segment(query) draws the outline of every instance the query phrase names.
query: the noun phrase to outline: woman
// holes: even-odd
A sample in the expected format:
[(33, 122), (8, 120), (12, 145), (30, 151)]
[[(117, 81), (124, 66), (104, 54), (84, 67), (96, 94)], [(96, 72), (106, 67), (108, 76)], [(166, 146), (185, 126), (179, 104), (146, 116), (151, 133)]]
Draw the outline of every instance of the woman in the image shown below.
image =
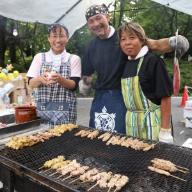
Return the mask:
[(119, 34), (120, 46), (123, 52), (128, 56), (128, 60), (124, 69), (123, 75), (121, 81), (122, 91), (125, 104), (127, 109), (126, 118), (126, 133), (132, 136), (150, 140), (159, 140), (164, 142), (173, 143), (173, 138), (171, 134), (170, 123), (171, 109), (171, 105), (172, 83), (166, 70), (165, 65), (162, 59), (150, 52), (146, 44), (146, 38), (145, 33), (142, 27), (136, 23), (129, 22), (122, 25), (119, 30)]
[(76, 95), (75, 91), (78, 86), (79, 81), (81, 76), (81, 63), (80, 59), (77, 55), (73, 55), (67, 52), (65, 48), (68, 41), (69, 36), (68, 31), (66, 27), (59, 24), (54, 24), (49, 27), (48, 41), (49, 41), (51, 47), (49, 51), (44, 53), (40, 53), (36, 55), (33, 60), (27, 75), (29, 78), (29, 84), (32, 88), (36, 88), (35, 97), (37, 107), (38, 115), (44, 120), (54, 125), (58, 124), (69, 123), (76, 123)]

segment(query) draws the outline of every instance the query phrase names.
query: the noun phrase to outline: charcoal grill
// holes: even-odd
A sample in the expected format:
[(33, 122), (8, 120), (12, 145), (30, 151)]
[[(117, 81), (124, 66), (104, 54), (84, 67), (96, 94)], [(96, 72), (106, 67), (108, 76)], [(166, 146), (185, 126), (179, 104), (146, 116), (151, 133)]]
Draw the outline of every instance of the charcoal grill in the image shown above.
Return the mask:
[[(57, 179), (56, 176), (49, 176), (49, 174), (42, 172), (39, 169), (45, 161), (52, 159), (59, 155), (64, 155), (68, 159), (77, 159), (80, 163), (90, 165), (94, 167), (101, 167), (106, 170), (115, 173), (123, 174), (128, 176), (130, 180), (128, 184), (120, 191), (125, 192), (192, 192), (192, 150), (182, 147), (161, 143), (156, 144), (155, 148), (147, 152), (139, 151), (123, 147), (110, 145), (106, 146), (104, 142), (97, 139), (91, 140), (87, 138), (75, 137), (73, 134), (80, 130), (74, 129), (73, 131), (67, 132), (60, 137), (52, 138), (46, 142), (37, 144), (31, 147), (25, 148), (18, 151), (6, 148), (0, 150), (1, 169), (9, 176), (6, 177), (1, 173), (1, 178), (5, 177), (4, 182), (7, 184), (8, 191), (12, 191), (14, 187), (18, 191), (24, 191), (19, 183), (25, 183), (27, 188), (27, 192), (30, 192), (30, 188), (35, 192), (60, 191), (88, 191), (86, 190), (94, 184), (92, 183), (82, 183), (78, 181), (70, 184), (71, 179), (63, 181)], [(186, 182), (152, 172), (147, 169), (150, 164), (150, 160), (156, 157), (169, 160), (180, 166), (188, 168), (190, 171), (187, 175), (179, 172), (173, 174), (188, 181)], [(100, 192), (105, 191), (97, 187), (95, 187), (92, 191)], [(80, 127), (80, 129), (84, 129), (84, 127)]]

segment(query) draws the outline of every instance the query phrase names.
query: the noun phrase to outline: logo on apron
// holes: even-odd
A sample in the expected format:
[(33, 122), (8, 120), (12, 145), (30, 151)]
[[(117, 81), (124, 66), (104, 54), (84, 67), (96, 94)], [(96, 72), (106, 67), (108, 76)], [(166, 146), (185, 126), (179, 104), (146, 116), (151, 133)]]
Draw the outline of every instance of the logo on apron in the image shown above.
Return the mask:
[(101, 113), (99, 113), (95, 112), (95, 127), (102, 130), (107, 131), (115, 132), (114, 131), (115, 125), (115, 120), (116, 114), (114, 113), (110, 113), (112, 114), (107, 113), (107, 110), (105, 106), (104, 106)]

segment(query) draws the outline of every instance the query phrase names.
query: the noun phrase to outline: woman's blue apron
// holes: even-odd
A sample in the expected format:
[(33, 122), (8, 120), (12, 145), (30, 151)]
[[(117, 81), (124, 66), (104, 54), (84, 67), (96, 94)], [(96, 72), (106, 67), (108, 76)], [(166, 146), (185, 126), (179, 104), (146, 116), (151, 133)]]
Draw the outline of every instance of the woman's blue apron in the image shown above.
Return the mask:
[[(51, 124), (55, 125), (67, 123), (76, 123), (76, 94), (75, 92), (65, 88), (57, 83), (55, 84), (47, 86), (43, 85), (42, 85), (38, 88), (37, 89), (35, 95), (37, 107), (38, 116), (45, 121)], [(67, 79), (69, 79), (71, 74), (70, 61), (71, 55), (66, 63), (63, 63), (62, 61), (59, 72), (61, 76)], [(53, 62), (46, 62), (45, 52), (42, 55), (42, 64), (40, 72), (40, 76), (41, 75), (47, 70), (51, 70), (53, 66)]]

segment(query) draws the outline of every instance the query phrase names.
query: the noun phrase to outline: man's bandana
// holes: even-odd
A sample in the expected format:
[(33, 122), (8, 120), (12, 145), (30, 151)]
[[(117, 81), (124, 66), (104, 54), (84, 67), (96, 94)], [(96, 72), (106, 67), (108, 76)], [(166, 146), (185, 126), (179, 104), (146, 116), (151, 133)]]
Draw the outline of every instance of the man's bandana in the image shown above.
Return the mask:
[(91, 17), (98, 14), (108, 14), (108, 7), (107, 9), (106, 5), (102, 4), (103, 5), (93, 5), (87, 9), (86, 14), (85, 15), (87, 21), (90, 17)]

